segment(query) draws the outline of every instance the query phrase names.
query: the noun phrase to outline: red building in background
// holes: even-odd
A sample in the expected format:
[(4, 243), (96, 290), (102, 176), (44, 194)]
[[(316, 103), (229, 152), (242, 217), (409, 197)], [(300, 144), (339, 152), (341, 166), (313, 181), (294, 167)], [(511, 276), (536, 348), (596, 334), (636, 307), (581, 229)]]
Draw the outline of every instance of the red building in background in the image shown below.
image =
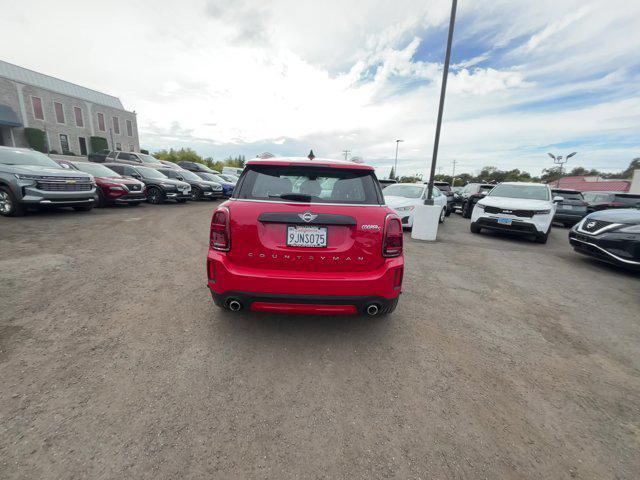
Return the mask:
[(631, 180), (607, 179), (597, 176), (570, 176), (562, 178), (558, 181), (550, 182), (551, 188), (570, 189), (577, 190), (582, 192), (589, 191), (604, 191), (627, 192), (629, 191), (631, 184)]

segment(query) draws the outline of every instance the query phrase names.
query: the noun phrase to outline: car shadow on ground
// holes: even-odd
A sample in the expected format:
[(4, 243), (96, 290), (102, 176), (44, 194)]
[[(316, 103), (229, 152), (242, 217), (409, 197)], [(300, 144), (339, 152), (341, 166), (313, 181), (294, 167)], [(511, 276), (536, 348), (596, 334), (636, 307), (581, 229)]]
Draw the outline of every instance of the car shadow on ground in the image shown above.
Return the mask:
[(321, 339), (325, 339), (330, 342), (338, 336), (342, 339), (360, 340), (366, 338), (385, 336), (390, 330), (394, 323), (394, 314), (371, 317), (364, 315), (308, 315), (286, 314), (254, 312), (245, 310), (238, 312), (233, 312), (213, 306), (214, 312), (212, 321), (216, 324), (216, 328), (223, 328), (223, 333), (234, 337), (238, 336), (247, 337), (290, 338), (303, 342), (312, 339), (314, 344), (322, 343)]

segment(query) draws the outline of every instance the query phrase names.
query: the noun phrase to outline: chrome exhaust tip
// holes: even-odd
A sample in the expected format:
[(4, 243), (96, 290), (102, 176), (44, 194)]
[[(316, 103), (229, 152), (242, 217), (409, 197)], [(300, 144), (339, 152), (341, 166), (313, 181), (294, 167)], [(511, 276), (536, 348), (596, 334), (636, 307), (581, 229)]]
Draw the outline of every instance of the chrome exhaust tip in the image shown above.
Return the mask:
[(228, 308), (232, 311), (239, 311), (242, 309), (242, 305), (239, 301), (235, 299), (230, 299), (232, 300), (228, 300), (227, 304)]
[(369, 316), (374, 316), (378, 314), (379, 312), (379, 306), (375, 304), (371, 304), (367, 307), (366, 311)]

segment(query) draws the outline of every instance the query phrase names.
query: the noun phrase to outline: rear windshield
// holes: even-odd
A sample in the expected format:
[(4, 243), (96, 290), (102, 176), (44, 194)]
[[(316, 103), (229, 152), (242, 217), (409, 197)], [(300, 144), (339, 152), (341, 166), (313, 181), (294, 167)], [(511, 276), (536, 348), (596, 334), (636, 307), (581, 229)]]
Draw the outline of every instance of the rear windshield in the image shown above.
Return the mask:
[(290, 202), (295, 201), (311, 203), (376, 204), (380, 204), (381, 195), (378, 184), (371, 171), (300, 166), (256, 166), (252, 165), (245, 172), (236, 198)]
[(582, 194), (577, 192), (552, 192), (553, 196), (557, 196), (561, 197), (565, 200), (583, 200)]

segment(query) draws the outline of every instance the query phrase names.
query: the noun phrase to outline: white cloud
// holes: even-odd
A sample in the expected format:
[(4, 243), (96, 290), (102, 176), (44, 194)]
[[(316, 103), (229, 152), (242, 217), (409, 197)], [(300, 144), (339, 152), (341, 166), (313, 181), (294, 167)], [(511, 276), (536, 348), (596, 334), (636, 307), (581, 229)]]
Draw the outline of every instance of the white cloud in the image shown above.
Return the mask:
[[(31, 39), (5, 45), (1, 55), (5, 60), (119, 96), (128, 108), (137, 110), (143, 143), (150, 148), (190, 145), (205, 154), (230, 155), (251, 150), (306, 154), (310, 147), (318, 154), (339, 157), (344, 147), (380, 165), (390, 165), (396, 138), (403, 138), (401, 170), (425, 169), (431, 153), (442, 68), (441, 59), (450, 5), (449, 0), (346, 1), (244, 0), (233, 2), (201, 0), (177, 5), (167, 0), (92, 4), (77, 0), (54, 4), (43, 0), (24, 0), (22, 9), (8, 10), (0, 19), (0, 28), (7, 37)], [(547, 166), (536, 151), (548, 145), (577, 142), (580, 160), (602, 163), (601, 154), (618, 167), (632, 159), (632, 145), (640, 130), (637, 85), (640, 67), (637, 56), (639, 3), (619, 0), (513, 2), (509, 0), (461, 2), (453, 52), (459, 60), (451, 72), (440, 151), (443, 166), (455, 158), (470, 169), (487, 164), (538, 171)], [(116, 27), (107, 31), (96, 29), (95, 19)], [(51, 25), (71, 24), (74, 28), (60, 28), (51, 36)], [(610, 140), (593, 141), (600, 136)]]

